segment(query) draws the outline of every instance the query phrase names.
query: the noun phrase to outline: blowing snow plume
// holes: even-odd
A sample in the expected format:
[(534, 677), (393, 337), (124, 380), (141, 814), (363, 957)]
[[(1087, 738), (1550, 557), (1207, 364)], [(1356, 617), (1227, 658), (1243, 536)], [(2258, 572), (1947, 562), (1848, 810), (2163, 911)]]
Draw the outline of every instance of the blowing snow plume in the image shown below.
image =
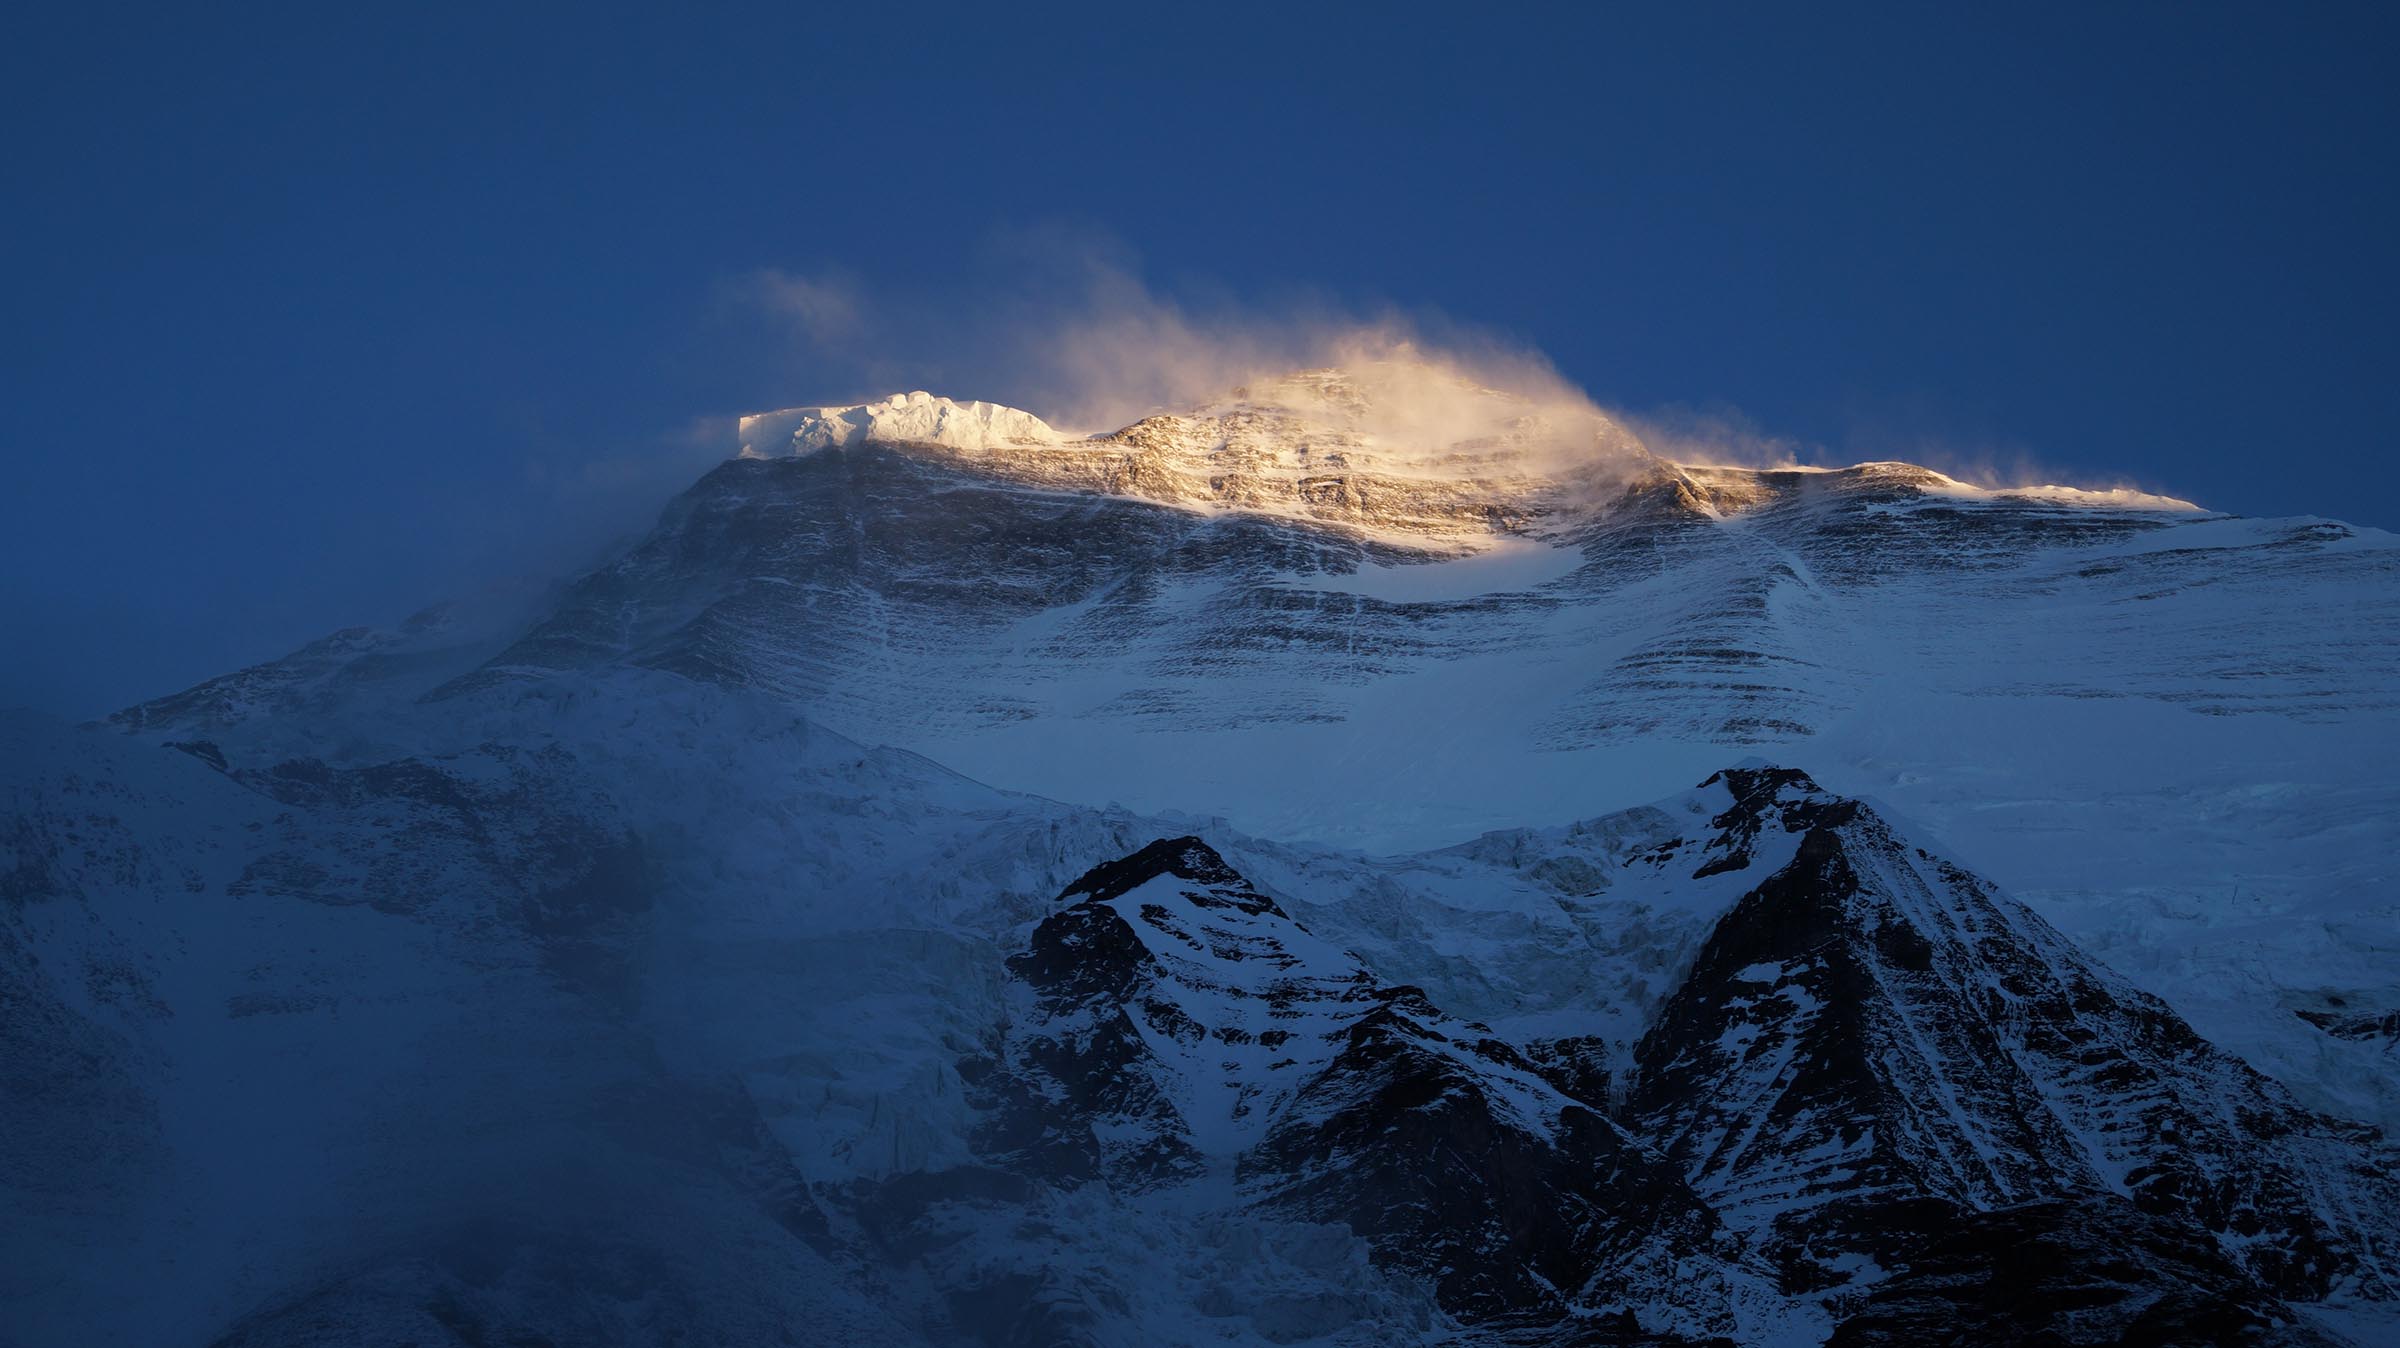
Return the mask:
[[(1039, 231), (1004, 242), (989, 280), (919, 296), (867, 285), (851, 273), (754, 272), (728, 289), (741, 306), (774, 322), (784, 386), (792, 364), (806, 367), (817, 390), (852, 395), (741, 420), (741, 453), (771, 456), (875, 440), (968, 451), (1135, 445), (1214, 457), (1217, 469), (1278, 464), (1296, 479), (1337, 474), (1510, 483), (1516, 495), (1540, 483), (1550, 505), (1597, 507), (1675, 467), (1810, 473), (1869, 459), (1921, 465), (1928, 489), (1955, 495), (2030, 494), (2058, 501), (2190, 510), (2188, 503), (2076, 474), (1958, 454), (1929, 439), (1916, 447), (1874, 443), (1853, 454), (1766, 431), (1738, 411), (1669, 407), (1638, 414), (1603, 408), (1535, 349), (1435, 315), (1358, 311), (1312, 295), (1268, 303), (1168, 298), (1147, 284), (1124, 249)], [(1756, 493), (1747, 487), (1713, 495), (1719, 508), (1737, 508)]]
[[(775, 330), (769, 345), (788, 365), (804, 366), (823, 406), (880, 408), (852, 418), (865, 438), (927, 439), (954, 444), (1103, 437), (1160, 415), (1217, 416), (1243, 408), (1289, 418), (1371, 449), (1385, 469), (1454, 472), (1477, 465), (1548, 475), (1639, 454), (1639, 442), (1535, 350), (1434, 315), (1364, 312), (1309, 295), (1256, 304), (1218, 296), (1194, 301), (1167, 297), (1148, 286), (1122, 248), (1053, 232), (1021, 235), (999, 244), (992, 279), (920, 297), (834, 270), (815, 276), (770, 269), (739, 279), (727, 293)], [(942, 417), (907, 396), (917, 391), (954, 400), (963, 411)], [(1019, 408), (1040, 421), (1038, 429), (1000, 411)], [(744, 434), (753, 452), (773, 452)]]
[(1619, 496), (1644, 472), (1664, 471), (1631, 434), (1554, 376), (1529, 365), (1504, 376), (1380, 335), (1354, 335), (1322, 358), (1333, 362), (1251, 376), (1214, 397), (1085, 435), (1062, 431), (1028, 412), (987, 402), (960, 402), (920, 390), (857, 405), (795, 408), (743, 418), (739, 429), (744, 458), (802, 457), (851, 446), (882, 445), (941, 459), (970, 474), (1053, 490), (1142, 498), (1187, 509), (1269, 515), (1378, 537), (1387, 544), (1444, 555), (1486, 550), (1493, 536), (1536, 532), (1542, 523)]

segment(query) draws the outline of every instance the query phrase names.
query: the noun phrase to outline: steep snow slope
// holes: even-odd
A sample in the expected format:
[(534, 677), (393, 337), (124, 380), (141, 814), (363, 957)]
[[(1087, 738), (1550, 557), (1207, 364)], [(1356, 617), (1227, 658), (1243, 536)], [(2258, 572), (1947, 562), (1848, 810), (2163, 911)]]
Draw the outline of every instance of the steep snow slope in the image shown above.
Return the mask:
[[(344, 763), (155, 745), (23, 719), (7, 723), (0, 940), (7, 975), (0, 1030), (14, 1123), (0, 1138), (5, 1322), (24, 1344), (487, 1342), (527, 1334), (580, 1343), (772, 1342), (798, 1324), (832, 1342), (949, 1342), (1058, 1299), (1023, 1270), (1086, 1277), (1125, 1335), (1157, 1342), (1376, 1342), (1441, 1320), (1429, 1294), (1377, 1272), (1355, 1235), (1311, 1221), (1124, 1211), (1103, 1194), (1043, 1198), (967, 1269), (893, 1260), (878, 1242), (904, 1224), (957, 1218), (951, 1175), (974, 1161), (975, 1109), (959, 1071), (1005, 1020), (1006, 955), (1069, 878), (1174, 827), (992, 791), (903, 752), (866, 749), (809, 726), (772, 701), (654, 671), (492, 690), (377, 721), (390, 757)], [(142, 1298), (118, 1296), (118, 1269), (153, 1268)]]
[[(641, 992), (654, 860), (582, 766), (536, 735), (348, 770), (305, 759), (222, 772), (200, 757), (12, 720), (6, 745), (9, 882), (0, 910), (8, 989), (0, 1037), (13, 1122), (1, 1144), (8, 1333), (28, 1343), (201, 1343), (259, 1316), (235, 1335), (241, 1343), (391, 1342), (401, 1329), (372, 1304), (395, 1288), (475, 1287), (457, 1331), (506, 1326), (517, 1313), (502, 1283), (566, 1266), (625, 1271), (573, 1303), (634, 1340), (700, 1331), (751, 1339), (750, 1327), (803, 1317), (865, 1339), (890, 1322), (844, 1286), (803, 1238), (822, 1223), (796, 1171), (737, 1083), (667, 1070), (629, 1019)], [(144, 1269), (141, 1296), (124, 1295), (125, 1269)]]

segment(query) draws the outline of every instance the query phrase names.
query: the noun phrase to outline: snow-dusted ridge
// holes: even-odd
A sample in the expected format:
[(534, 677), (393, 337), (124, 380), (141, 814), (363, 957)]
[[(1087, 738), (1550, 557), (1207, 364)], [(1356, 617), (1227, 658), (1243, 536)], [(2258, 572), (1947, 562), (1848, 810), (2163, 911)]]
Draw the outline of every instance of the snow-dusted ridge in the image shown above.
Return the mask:
[[(1211, 402), (1151, 415), (1114, 430), (1081, 437), (1061, 432), (1031, 413), (988, 402), (960, 402), (919, 390), (860, 405), (784, 409), (740, 418), (738, 455), (745, 458), (798, 457), (834, 448), (874, 446), (971, 454), (981, 470), (1043, 486), (1066, 485), (1193, 504), (1306, 516), (1287, 499), (1307, 484), (1356, 475), (1389, 483), (1452, 484), (1488, 497), (1498, 529), (1509, 515), (1542, 514), (1660, 471), (1717, 484), (1711, 507), (1739, 512), (1756, 493), (1741, 480), (1763, 473), (1835, 473), (1906, 484), (1928, 501), (2025, 503), (2119, 511), (2200, 512), (2190, 501), (2123, 487), (2097, 489), (2051, 484), (1981, 487), (1905, 461), (1872, 461), (1844, 467), (1731, 465), (1669, 460), (1653, 455), (1630, 430), (1577, 396), (1493, 389), (1434, 361), (1387, 358), (1260, 379)], [(1092, 477), (1093, 452), (1125, 454), (1129, 471)], [(1267, 493), (1226, 486), (1227, 471), (1273, 484)], [(1209, 479), (1206, 492), (1161, 483), (1162, 475)]]
[(982, 401), (958, 402), (922, 391), (896, 394), (877, 402), (840, 407), (795, 408), (744, 416), (739, 421), (740, 456), (756, 458), (803, 454), (855, 444), (928, 445), (959, 450), (988, 450), (1010, 447), (1057, 445), (1064, 438), (1039, 418), (1016, 409)]
[(1755, 465), (1709, 463), (1678, 460), (1677, 467), (1690, 474), (1720, 474), (1738, 477), (1763, 472), (1810, 474), (1848, 474), (1891, 477), (1907, 481), (1930, 499), (1956, 501), (2021, 501), (2109, 510), (2134, 510), (2179, 513), (2210, 513), (2189, 500), (2127, 487), (2090, 488), (2056, 484), (1989, 486), (1966, 482), (1926, 467), (1903, 461), (1868, 461), (1844, 467), (1786, 464), (1763, 468)]

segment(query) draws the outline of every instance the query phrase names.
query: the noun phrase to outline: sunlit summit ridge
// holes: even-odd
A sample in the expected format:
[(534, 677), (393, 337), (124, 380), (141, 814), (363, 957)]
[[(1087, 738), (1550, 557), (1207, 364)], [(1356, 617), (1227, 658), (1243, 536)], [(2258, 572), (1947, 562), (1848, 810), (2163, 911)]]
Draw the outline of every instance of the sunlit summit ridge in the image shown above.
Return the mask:
[[(1552, 375), (1495, 379), (1443, 360), (1406, 351), (1253, 378), (1222, 395), (1089, 435), (1063, 431), (1030, 412), (985, 401), (959, 401), (919, 390), (856, 405), (790, 408), (741, 418), (740, 457), (776, 458), (873, 445), (952, 459), (983, 473), (1039, 485), (1134, 496), (1180, 504), (1296, 515), (1421, 536), (1520, 533), (1544, 517), (1588, 513), (1644, 486), (1673, 482), (1713, 513), (1736, 513), (1766, 498), (1759, 474), (1848, 472), (1956, 505), (2005, 497), (2020, 503), (2121, 510), (2196, 511), (2190, 501), (2124, 488), (2095, 489), (2047, 484), (1982, 486), (1913, 463), (1877, 462), (1836, 469), (1686, 451), (1675, 458), (1655, 453), (1634, 430)], [(1426, 519), (1428, 497), (1460, 497), (1434, 506)]]

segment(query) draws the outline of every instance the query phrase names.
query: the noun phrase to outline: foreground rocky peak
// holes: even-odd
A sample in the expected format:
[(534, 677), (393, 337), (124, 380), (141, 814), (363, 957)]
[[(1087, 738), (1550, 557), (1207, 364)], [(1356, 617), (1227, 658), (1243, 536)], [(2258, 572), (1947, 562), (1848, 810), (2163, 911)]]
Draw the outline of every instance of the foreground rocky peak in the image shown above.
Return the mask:
[[(1232, 1184), (1227, 1196), (1270, 1212), (1348, 1225), (1389, 1269), (1431, 1280), (1444, 1307), (1467, 1317), (1557, 1317), (1590, 1305), (1621, 1312), (1638, 1303), (1649, 1319), (1722, 1323), (1732, 1313), (1717, 1225), (1675, 1170), (1485, 1027), (1447, 1016), (1415, 988), (1384, 983), (1353, 955), (1316, 937), (1197, 838), (1162, 839), (1071, 884), (1010, 966), (1032, 1003), (971, 1076), (992, 1112), (982, 1140), (990, 1156), (1056, 1183), (1103, 1181), (1133, 1191)], [(1678, 1268), (1694, 1285), (1673, 1287)]]
[(1695, 1188), (1733, 1228), (1752, 1235), (1795, 1293), (1875, 1279), (1967, 1214), (2068, 1197), (2103, 1196), (2213, 1233), (2229, 1256), (2274, 1294), (2309, 1300), (2337, 1293), (2387, 1298), (2400, 1291), (2400, 1187), (2391, 1146), (2373, 1130), (2303, 1110), (2283, 1088), (2201, 1038), (2166, 1005), (2111, 974), (1990, 883), (1906, 837), (1867, 804), (1828, 793), (1792, 769), (1750, 764), (1710, 780), (1730, 801), (1708, 821), (1712, 836), (1661, 844), (1654, 854), (1674, 874), (1695, 857), (1694, 879), (1736, 873), (1747, 887), (1723, 915), (1636, 1047), (1628, 1116), (1641, 1134), (1683, 1162)]

